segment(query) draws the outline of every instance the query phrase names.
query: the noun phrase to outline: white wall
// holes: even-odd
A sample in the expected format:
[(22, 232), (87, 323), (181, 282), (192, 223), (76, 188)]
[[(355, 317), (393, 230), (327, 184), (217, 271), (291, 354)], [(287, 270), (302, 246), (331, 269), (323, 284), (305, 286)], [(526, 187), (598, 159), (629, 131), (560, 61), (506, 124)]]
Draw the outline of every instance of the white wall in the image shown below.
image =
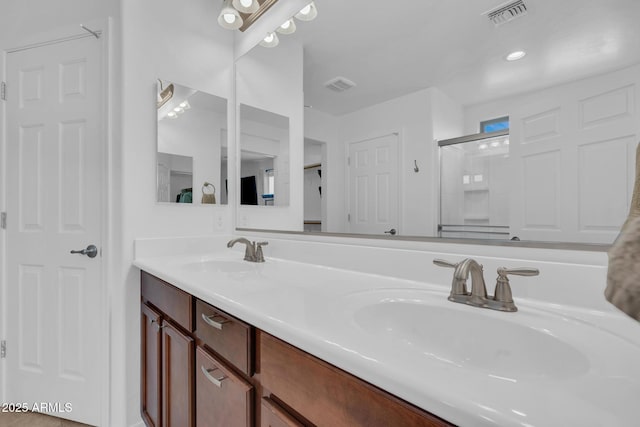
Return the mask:
[(289, 181), (289, 206), (258, 207), (252, 206), (239, 206), (237, 216), (237, 227), (264, 228), (301, 231), (303, 223), (303, 154), (304, 150), (302, 73), (303, 59), (302, 47), (290, 41), (283, 40), (278, 47), (271, 49), (258, 46), (237, 61), (236, 65), (237, 87), (237, 105), (244, 104), (281, 115), (289, 118), (289, 154), (287, 163), (282, 162), (278, 167), (285, 193)]
[[(113, 300), (113, 333), (112, 354), (114, 369), (113, 393), (114, 417), (111, 425), (126, 426), (139, 422), (139, 271), (131, 266), (133, 255), (133, 239), (140, 237), (199, 235), (230, 231), (232, 216), (228, 207), (167, 204), (155, 204), (156, 111), (155, 102), (157, 77), (228, 99), (233, 106), (233, 32), (222, 29), (215, 21), (219, 11), (219, 2), (196, 0), (181, 4), (165, 0), (122, 0), (123, 91), (122, 96), (122, 186), (121, 191), (123, 224), (121, 254), (121, 276), (112, 290)], [(235, 152), (229, 149), (230, 173), (235, 173)], [(233, 108), (229, 108), (228, 130), (235, 119)], [(235, 139), (230, 134), (229, 146), (234, 147)], [(232, 195), (230, 203), (236, 202)]]

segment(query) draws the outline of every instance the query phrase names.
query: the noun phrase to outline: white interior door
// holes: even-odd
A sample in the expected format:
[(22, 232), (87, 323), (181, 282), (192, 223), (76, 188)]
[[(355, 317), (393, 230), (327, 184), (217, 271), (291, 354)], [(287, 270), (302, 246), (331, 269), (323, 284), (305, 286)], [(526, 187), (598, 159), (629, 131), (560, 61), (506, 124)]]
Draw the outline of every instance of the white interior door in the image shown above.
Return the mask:
[(349, 229), (350, 233), (382, 234), (391, 230), (398, 230), (398, 207), (399, 203), (398, 190), (398, 136), (394, 134), (349, 144), (349, 160), (348, 164), (349, 172)]
[(99, 424), (101, 388), (99, 374), (104, 368), (100, 352), (101, 346), (101, 254), (95, 257), (69, 253), (91, 245), (101, 246), (102, 133), (101, 128), (102, 83), (101, 44), (93, 36), (7, 54), (7, 175), (7, 280), (7, 402), (27, 402), (30, 408), (61, 417), (95, 425)]

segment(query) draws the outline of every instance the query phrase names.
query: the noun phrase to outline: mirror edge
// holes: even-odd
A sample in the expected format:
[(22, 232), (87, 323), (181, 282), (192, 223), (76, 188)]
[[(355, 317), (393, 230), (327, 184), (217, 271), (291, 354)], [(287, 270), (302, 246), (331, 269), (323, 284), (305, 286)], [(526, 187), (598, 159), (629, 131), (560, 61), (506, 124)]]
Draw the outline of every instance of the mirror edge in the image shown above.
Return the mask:
[(343, 233), (321, 232), (297, 231), (262, 229), (235, 227), (235, 231), (239, 232), (264, 233), (325, 237), (353, 238), (358, 239), (366, 239), (382, 241), (399, 241), (424, 242), (450, 244), (475, 245), (502, 247), (509, 247), (562, 250), (594, 252), (608, 252), (612, 245), (610, 244), (598, 244), (570, 242), (518, 241), (502, 240), (480, 239), (467, 239), (417, 236), (382, 236), (374, 234), (359, 234)]

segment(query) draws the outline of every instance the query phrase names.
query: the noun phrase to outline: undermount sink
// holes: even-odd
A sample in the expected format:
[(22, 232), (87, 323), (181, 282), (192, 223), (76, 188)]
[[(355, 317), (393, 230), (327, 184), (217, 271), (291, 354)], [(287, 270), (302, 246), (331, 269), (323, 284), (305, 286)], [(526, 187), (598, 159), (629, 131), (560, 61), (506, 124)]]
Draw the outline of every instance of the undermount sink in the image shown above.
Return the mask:
[(589, 358), (565, 339), (572, 333), (563, 328), (561, 337), (555, 334), (560, 317), (538, 313), (533, 314), (525, 312), (514, 313), (494, 312), (447, 302), (446, 296), (418, 290), (396, 290), (363, 292), (348, 298), (348, 309), (344, 310), (358, 329), (373, 336), (382, 343), (403, 352), (411, 352), (455, 367), (488, 374), (505, 379), (550, 377), (567, 378), (578, 376), (588, 371), (590, 367)]

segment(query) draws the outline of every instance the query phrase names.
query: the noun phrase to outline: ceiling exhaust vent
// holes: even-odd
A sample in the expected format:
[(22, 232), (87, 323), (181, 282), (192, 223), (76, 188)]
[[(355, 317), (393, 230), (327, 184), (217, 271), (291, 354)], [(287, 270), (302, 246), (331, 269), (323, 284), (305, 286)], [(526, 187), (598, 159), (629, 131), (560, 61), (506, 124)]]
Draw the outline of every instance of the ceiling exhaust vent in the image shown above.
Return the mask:
[(523, 0), (518, 0), (505, 3), (495, 8), (484, 13), (496, 27), (513, 20), (527, 13), (527, 7)]
[(357, 85), (352, 81), (344, 77), (339, 76), (328, 81), (324, 83), (325, 87), (336, 92), (343, 92)]

